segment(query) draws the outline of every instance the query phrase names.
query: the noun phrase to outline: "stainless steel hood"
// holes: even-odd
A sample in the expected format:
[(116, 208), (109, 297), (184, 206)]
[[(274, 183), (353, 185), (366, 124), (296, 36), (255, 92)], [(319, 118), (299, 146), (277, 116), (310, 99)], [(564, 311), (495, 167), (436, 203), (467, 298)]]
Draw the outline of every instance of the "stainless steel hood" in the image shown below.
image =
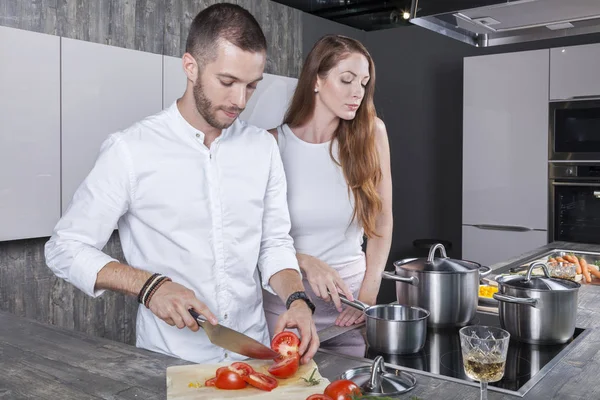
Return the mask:
[(600, 0), (455, 0), (440, 1), (436, 0), (412, 0), (410, 23), (414, 24), (475, 46), (482, 47), (554, 38), (600, 32)]

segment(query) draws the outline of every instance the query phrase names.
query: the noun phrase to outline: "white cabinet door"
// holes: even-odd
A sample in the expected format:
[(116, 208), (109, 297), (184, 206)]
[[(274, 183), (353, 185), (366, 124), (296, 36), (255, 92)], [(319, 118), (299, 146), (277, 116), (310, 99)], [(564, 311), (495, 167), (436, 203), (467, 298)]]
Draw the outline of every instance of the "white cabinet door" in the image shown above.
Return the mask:
[(528, 231), (520, 232), (485, 229), (472, 226), (463, 226), (462, 231), (462, 259), (473, 261), (486, 266), (492, 265), (496, 263), (503, 262), (527, 252), (531, 251), (548, 243), (548, 236), (547, 231)]
[[(259, 82), (255, 91), (247, 103), (245, 110), (241, 113), (239, 118), (253, 125), (266, 129), (274, 128), (281, 124), (285, 113), (293, 95), (298, 79), (265, 73), (263, 73), (263, 80)], [(186, 88), (187, 79), (183, 71), (182, 62), (180, 58), (166, 56), (163, 58), (164, 72), (164, 94), (163, 105), (166, 109), (176, 100), (183, 95)]]
[(568, 99), (580, 97), (593, 97), (600, 96), (600, 44), (585, 45), (557, 48), (550, 49), (550, 100)]
[(49, 236), (60, 216), (60, 37), (4, 27), (0, 27), (0, 240), (9, 240)]
[(547, 229), (548, 181), (547, 177), (548, 129), (548, 90), (549, 50), (534, 51), (464, 58), (463, 162), (463, 224), (470, 225), (479, 224), (517, 226), (535, 229)]
[(74, 193), (94, 165), (102, 142), (112, 133), (127, 128), (137, 121), (156, 113), (162, 109), (162, 55), (143, 52), (71, 39), (62, 38), (62, 184), (62, 210), (66, 209)]

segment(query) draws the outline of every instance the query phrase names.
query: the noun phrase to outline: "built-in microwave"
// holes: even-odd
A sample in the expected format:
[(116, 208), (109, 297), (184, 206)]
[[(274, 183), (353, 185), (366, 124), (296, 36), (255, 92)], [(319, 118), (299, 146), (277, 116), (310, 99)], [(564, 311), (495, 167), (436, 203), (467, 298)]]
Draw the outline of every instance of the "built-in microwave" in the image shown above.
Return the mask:
[(549, 150), (549, 161), (600, 161), (600, 97), (595, 98), (575, 99), (564, 101), (558, 101), (549, 103), (549, 127), (550, 131)]

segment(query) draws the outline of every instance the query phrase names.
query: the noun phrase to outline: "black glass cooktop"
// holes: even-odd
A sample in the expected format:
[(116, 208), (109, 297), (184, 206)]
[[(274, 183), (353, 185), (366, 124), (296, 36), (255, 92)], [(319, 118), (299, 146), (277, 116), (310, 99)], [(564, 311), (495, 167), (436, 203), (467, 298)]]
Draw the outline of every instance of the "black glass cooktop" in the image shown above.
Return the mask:
[[(467, 377), (464, 371), (459, 336), (459, 328), (441, 329), (435, 329), (429, 328), (424, 348), (419, 353), (408, 355), (393, 355), (378, 353), (367, 347), (365, 358), (373, 359), (380, 354), (387, 363), (416, 370), (472, 382), (477, 382)], [(558, 355), (564, 349), (585, 330), (576, 328), (573, 338), (567, 343), (560, 345), (533, 345), (511, 340), (508, 351), (505, 373), (502, 380), (488, 385), (516, 393)], [(498, 315), (486, 313), (477, 313), (475, 318), (468, 325), (484, 325), (500, 327)]]

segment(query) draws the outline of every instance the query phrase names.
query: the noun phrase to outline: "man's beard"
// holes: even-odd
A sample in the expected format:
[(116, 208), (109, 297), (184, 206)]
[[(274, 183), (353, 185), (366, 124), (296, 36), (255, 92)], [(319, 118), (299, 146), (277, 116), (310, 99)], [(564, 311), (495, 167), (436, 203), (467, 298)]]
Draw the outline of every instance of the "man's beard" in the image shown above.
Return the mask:
[(200, 114), (208, 124), (217, 129), (225, 129), (232, 125), (235, 120), (228, 122), (220, 122), (217, 117), (217, 112), (222, 109), (228, 112), (239, 114), (244, 110), (236, 107), (226, 109), (222, 107), (214, 107), (210, 99), (206, 96), (199, 79), (193, 89), (193, 93), (197, 109)]

